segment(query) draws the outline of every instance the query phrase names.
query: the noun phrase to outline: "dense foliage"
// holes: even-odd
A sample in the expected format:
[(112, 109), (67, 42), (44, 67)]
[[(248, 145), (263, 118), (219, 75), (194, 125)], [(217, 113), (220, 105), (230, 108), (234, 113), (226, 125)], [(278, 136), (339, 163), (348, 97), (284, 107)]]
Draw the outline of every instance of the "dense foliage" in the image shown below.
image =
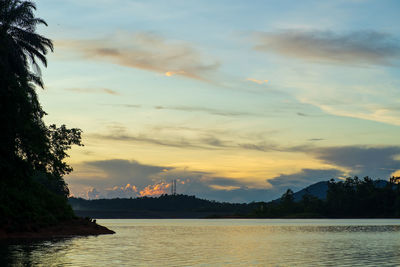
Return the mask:
[(29, 1), (11, 0), (0, 0), (0, 123), (1, 127), (0, 136), (0, 225), (20, 225), (16, 222), (26, 223), (46, 223), (73, 216), (73, 212), (67, 203), (68, 188), (62, 176), (73, 170), (63, 161), (67, 156), (66, 151), (74, 144), (81, 145), (81, 131), (77, 129), (67, 129), (64, 125), (58, 128), (54, 125), (46, 126), (43, 119), (46, 114), (40, 105), (36, 91), (38, 87), (43, 87), (39, 63), (47, 66), (46, 54), (54, 49), (51, 40), (36, 33), (36, 26), (41, 25), (47, 25), (43, 19), (34, 17), (35, 4)]
[(212, 201), (198, 198), (194, 196), (182, 195), (162, 195), (158, 197), (143, 197), (126, 199), (115, 198), (117, 199), (109, 199), (87, 200), (80, 198), (70, 198), (69, 201), (74, 209), (84, 210), (89, 211), (89, 210), (96, 211), (112, 211), (120, 214), (124, 212), (137, 211), (171, 212), (207, 212), (211, 214), (225, 213), (226, 214), (247, 214), (251, 209), (249, 204), (240, 204), (221, 202)]
[(259, 208), (252, 213), (257, 217), (324, 217), (357, 218), (368, 217), (372, 218), (377, 217), (400, 217), (400, 187), (397, 182), (398, 178), (394, 177), (388, 181), (378, 180), (373, 180), (368, 177), (361, 179), (355, 177), (340, 181), (330, 180), (328, 183), (327, 199), (320, 199), (310, 194), (305, 194), (300, 201), (294, 201), (293, 193), (290, 189), (282, 196), (280, 200), (264, 204), (260, 204)]

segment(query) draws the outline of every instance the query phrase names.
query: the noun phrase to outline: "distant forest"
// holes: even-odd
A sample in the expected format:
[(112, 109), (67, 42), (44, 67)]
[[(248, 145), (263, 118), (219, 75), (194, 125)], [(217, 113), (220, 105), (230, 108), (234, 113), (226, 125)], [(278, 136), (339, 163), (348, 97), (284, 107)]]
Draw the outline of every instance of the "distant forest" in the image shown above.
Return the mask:
[[(147, 197), (124, 199), (110, 199), (88, 200), (77, 198), (70, 198), (69, 201), (76, 213), (82, 216), (88, 216), (100, 218), (211, 218), (331, 218), (400, 218), (400, 187), (398, 183), (400, 178), (392, 177), (389, 181), (373, 180), (368, 177), (361, 179), (355, 177), (340, 181), (331, 180), (326, 182), (327, 186), (326, 192), (310, 193), (308, 188), (301, 190), (301, 198), (298, 197), (300, 192), (296, 193), (289, 189), (279, 199), (269, 202), (255, 202), (239, 204), (213, 201), (196, 198), (195, 196), (179, 195), (162, 195), (158, 197)], [(324, 198), (316, 197), (324, 194)]]

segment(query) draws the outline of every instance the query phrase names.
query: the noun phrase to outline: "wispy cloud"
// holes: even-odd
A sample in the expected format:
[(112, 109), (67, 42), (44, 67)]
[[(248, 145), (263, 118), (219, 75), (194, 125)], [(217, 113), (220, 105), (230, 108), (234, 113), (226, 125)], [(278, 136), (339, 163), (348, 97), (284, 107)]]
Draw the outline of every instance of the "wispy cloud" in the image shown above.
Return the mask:
[(295, 113), (299, 116), (307, 117), (308, 115), (304, 113), (300, 112)]
[(194, 137), (188, 138), (182, 135), (172, 135), (160, 136), (160, 132), (156, 135), (151, 133), (143, 134), (132, 134), (122, 130), (118, 131), (114, 131), (108, 134), (88, 134), (87, 136), (95, 139), (132, 142), (142, 143), (159, 146), (163, 146), (176, 148), (187, 149), (216, 150), (253, 150), (263, 152), (269, 152), (273, 151), (278, 152), (301, 152), (308, 151), (314, 147), (309, 144), (305, 144), (290, 146), (283, 146), (273, 142), (263, 141), (238, 139), (235, 136), (231, 136), (224, 138), (210, 134), (204, 133)]
[(309, 141), (314, 142), (318, 141), (322, 141), (326, 139), (323, 138), (311, 138), (306, 141)]
[(400, 46), (398, 40), (389, 34), (373, 31), (360, 31), (348, 33), (336, 33), (328, 31), (312, 31), (288, 30), (288, 31), (269, 33), (259, 33), (257, 36), (257, 43), (254, 48), (258, 51), (276, 53), (284, 56), (301, 59), (309, 61), (345, 64), (350, 65), (392, 65), (395, 61), (400, 59)]
[(104, 105), (115, 107), (119, 107), (134, 108), (141, 108), (142, 106), (143, 105), (135, 104), (101, 104)]
[(218, 69), (220, 64), (214, 60), (209, 60), (190, 44), (185, 42), (167, 40), (154, 34), (146, 33), (140, 33), (135, 35), (129, 34), (111, 36), (107, 38), (99, 40), (65, 40), (57, 42), (57, 46), (66, 49), (71, 49), (79, 53), (84, 57), (93, 60), (97, 60), (106, 61), (123, 66), (128, 67), (153, 71), (168, 76), (177, 75), (204, 81), (210, 81), (210, 79)]
[(161, 146), (190, 149), (216, 149), (216, 146), (207, 146), (207, 143), (201, 142), (198, 140), (192, 140), (186, 139), (182, 137), (172, 138), (154, 138), (146, 134), (140, 134), (136, 135), (125, 133), (117, 134), (119, 133), (113, 133), (106, 135), (94, 134), (90, 134), (90, 137), (101, 139), (111, 140), (118, 141), (124, 141), (133, 142), (144, 143)]
[(76, 92), (79, 93), (100, 93), (112, 95), (121, 95), (116, 91), (111, 89), (105, 88), (69, 88), (65, 90)]
[[(265, 116), (264, 114), (260, 114), (243, 111), (231, 111), (227, 110), (210, 108), (206, 107), (186, 106), (167, 106), (157, 105), (159, 106), (154, 106), (151, 108), (158, 110), (170, 110), (174, 111), (191, 112), (200, 112), (218, 116), (230, 117), (249, 116)], [(144, 106), (137, 104), (106, 104), (109, 106), (119, 107), (134, 108), (141, 108)]]
[(165, 76), (170, 77), (176, 75), (181, 75), (185, 73), (184, 71), (169, 71), (165, 73)]
[(230, 116), (234, 117), (239, 116), (261, 116), (258, 114), (248, 112), (232, 111), (228, 111), (210, 108), (204, 107), (183, 106), (170, 106), (172, 107), (166, 106), (156, 106), (153, 108), (160, 110), (173, 110), (189, 112), (204, 112), (212, 115), (225, 116), (230, 117)]
[(263, 84), (267, 84), (268, 82), (268, 80), (259, 80), (251, 78), (247, 78), (246, 80), (248, 81), (262, 85)]

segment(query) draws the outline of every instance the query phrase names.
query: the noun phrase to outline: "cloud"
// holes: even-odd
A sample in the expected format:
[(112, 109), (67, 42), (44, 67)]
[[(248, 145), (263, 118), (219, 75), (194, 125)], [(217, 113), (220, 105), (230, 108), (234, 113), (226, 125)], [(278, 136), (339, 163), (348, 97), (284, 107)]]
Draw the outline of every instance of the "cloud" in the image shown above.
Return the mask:
[(309, 61), (318, 62), (335, 63), (351, 65), (391, 65), (400, 58), (400, 46), (398, 40), (391, 35), (375, 31), (362, 31), (347, 33), (335, 33), (328, 31), (309, 31), (290, 30), (286, 31), (273, 33), (258, 33), (257, 38), (258, 42), (254, 48), (259, 51), (276, 53), (285, 56)]
[(218, 137), (211, 134), (204, 134), (201, 136), (187, 138), (181, 135), (171, 135), (163, 137), (160, 137), (160, 133), (157, 133), (157, 137), (154, 137), (150, 134), (132, 134), (125, 132), (122, 129), (118, 131), (114, 131), (109, 134), (89, 134), (90, 137), (102, 140), (107, 140), (122, 141), (144, 143), (161, 146), (188, 149), (218, 150), (222, 149), (227, 150), (252, 150), (266, 152), (270, 151), (287, 152), (301, 152), (310, 150), (313, 147), (309, 144), (305, 144), (294, 146), (283, 146), (272, 142), (262, 141), (252, 141), (246, 140), (242, 141), (238, 140), (233, 136), (231, 139)]
[(185, 168), (144, 164), (133, 160), (127, 160), (115, 159), (84, 162), (79, 166), (75, 166), (76, 171), (67, 177), (67, 181), (71, 186), (72, 195), (90, 198), (105, 198), (151, 196), (168, 193), (171, 181), (176, 179), (178, 183), (177, 192), (181, 194), (195, 195), (199, 197), (213, 200), (235, 202), (268, 201), (280, 197), (288, 188), (297, 191), (316, 182), (356, 175), (361, 177), (368, 176), (375, 178), (386, 179), (400, 170), (400, 146), (352, 146), (330, 147), (299, 146), (292, 151), (307, 154), (324, 163), (327, 167), (323, 169), (314, 169), (306, 168), (296, 173), (285, 173), (266, 179), (264, 184), (250, 178), (237, 178), (218, 176), (211, 172), (198, 171)]
[[(150, 184), (153, 184), (160, 181), (156, 179), (152, 180), (152, 176), (170, 168), (163, 166), (157, 166), (142, 164), (136, 161), (132, 161), (120, 159), (113, 159), (109, 160), (104, 160), (83, 162), (79, 168), (85, 171), (80, 174), (75, 171), (71, 179), (76, 183), (86, 185), (90, 185), (94, 182), (99, 186), (106, 188), (113, 188), (117, 185), (122, 186), (129, 184), (142, 188)], [(92, 177), (88, 177), (84, 174), (85, 172), (100, 173), (99, 177), (95, 181)]]
[(327, 181), (333, 178), (343, 177), (344, 172), (337, 169), (302, 169), (300, 172), (292, 174), (282, 174), (271, 179), (268, 179), (267, 182), (271, 184), (275, 188), (280, 188), (279, 192), (280, 191), (291, 188), (294, 192), (300, 190), (307, 186), (317, 182), (323, 181)]
[(331, 147), (317, 148), (310, 151), (316, 158), (326, 163), (350, 170), (348, 174), (352, 176), (357, 175), (362, 177), (367, 176), (374, 178), (388, 179), (393, 172), (400, 169), (400, 161), (397, 157), (400, 153), (400, 147), (396, 146), (383, 146), (379, 147), (367, 146), (345, 146), (341, 147)]
[(153, 138), (146, 134), (131, 135), (131, 134), (122, 133), (120, 134), (114, 133), (109, 135), (91, 134), (91, 136), (99, 139), (103, 139), (119, 141), (125, 141), (143, 143), (147, 143), (149, 144), (163, 146), (179, 148), (206, 149), (212, 149), (217, 147), (215, 146), (207, 146), (207, 142), (199, 142), (202, 140), (192, 140), (186, 139), (182, 137), (160, 138)]
[(182, 71), (169, 71), (165, 73), (165, 76), (169, 77), (179, 74), (183, 74), (186, 72)]
[(261, 116), (258, 114), (246, 112), (234, 111), (227, 111), (210, 108), (204, 107), (200, 107), (180, 106), (174, 106), (170, 107), (162, 106), (155, 106), (154, 108), (158, 110), (172, 110), (190, 112), (204, 112), (212, 115), (225, 116), (229, 117), (244, 116)]
[(144, 189), (139, 192), (139, 194), (141, 197), (148, 196), (158, 196), (163, 194), (167, 194), (169, 189), (171, 185), (165, 182), (161, 182), (156, 184), (146, 186)]
[(141, 108), (142, 106), (143, 105), (133, 104), (101, 104), (104, 105), (115, 107), (119, 107), (134, 108)]
[(116, 91), (111, 89), (105, 88), (97, 88), (99, 89), (93, 88), (69, 88), (65, 90), (81, 93), (101, 93), (113, 95), (118, 95), (120, 94)]
[[(245, 188), (243, 180), (226, 177), (215, 177), (212, 173), (197, 171), (193, 171), (186, 168), (175, 168), (164, 166), (159, 166), (142, 164), (134, 160), (130, 161), (118, 159), (94, 161), (82, 163), (74, 174), (67, 176), (67, 180), (71, 187), (72, 195), (88, 198), (104, 198), (154, 196), (162, 194), (169, 193), (170, 184), (173, 179), (177, 180), (177, 192), (201, 197), (214, 196), (212, 199), (219, 199), (218, 192), (223, 192), (223, 196), (226, 190), (219, 190), (213, 189), (213, 186), (220, 186), (224, 188), (231, 186), (235, 188)], [(97, 174), (103, 178), (93, 179), (93, 174), (88, 174), (91, 172)], [(232, 199), (224, 199), (224, 201), (228, 201)]]
[[(365, 120), (379, 122), (388, 124), (393, 125), (400, 126), (400, 113), (398, 109), (390, 106), (389, 102), (396, 102), (397, 100), (397, 96), (391, 96), (391, 98), (386, 95), (382, 93), (383, 90), (379, 92), (380, 96), (375, 96), (375, 99), (367, 101), (363, 100), (368, 103), (364, 103), (366, 104), (354, 102), (350, 104), (342, 104), (326, 103), (321, 103), (322, 101), (318, 99), (308, 99), (305, 97), (303, 97), (299, 100), (305, 103), (310, 104), (320, 108), (323, 112), (337, 116), (348, 117)], [(385, 101), (387, 102), (384, 104), (378, 103), (374, 103), (374, 101)], [(365, 99), (367, 99), (367, 94), (361, 96)], [(345, 96), (350, 100), (353, 98)], [(383, 98), (378, 100), (378, 97)], [(397, 105), (397, 103), (392, 104)]]
[(79, 53), (87, 59), (105, 61), (127, 67), (153, 71), (168, 76), (177, 75), (204, 81), (210, 81), (211, 78), (218, 69), (220, 65), (218, 62), (209, 60), (191, 45), (181, 41), (175, 41), (167, 40), (154, 34), (146, 33), (139, 33), (134, 35), (130, 34), (123, 34), (111, 36), (107, 38), (99, 40), (66, 40), (57, 42), (57, 46), (66, 49), (71, 49)]
[[(86, 162), (79, 166), (77, 171), (67, 177), (73, 195), (92, 199), (97, 198), (124, 198), (146, 196), (156, 196), (162, 194), (169, 193), (172, 180), (177, 180), (177, 193), (181, 194), (194, 195), (203, 198), (220, 201), (238, 202), (267, 201), (280, 197), (287, 188), (291, 188), (297, 190), (316, 182), (336, 177), (342, 173), (336, 170), (312, 170), (306, 169), (296, 174), (285, 175), (283, 174), (265, 182), (264, 187), (247, 180), (235, 178), (217, 176), (209, 172), (197, 171), (186, 168), (177, 168), (165, 166), (146, 165), (133, 160), (131, 161), (116, 159), (111, 160), (95, 161)], [(100, 178), (94, 179), (90, 172), (97, 174)]]
[(263, 84), (267, 84), (268, 82), (268, 80), (259, 80), (251, 78), (247, 78), (246, 80), (248, 81), (262, 85)]
[(323, 138), (311, 138), (306, 141), (308, 141), (313, 142), (326, 140)]
[(87, 192), (87, 198), (90, 199), (96, 199), (100, 197), (100, 192), (98, 191), (94, 188), (90, 188)]
[(304, 113), (300, 112), (295, 113), (299, 116), (307, 117), (308, 115)]
[(97, 199), (102, 198), (126, 198), (135, 197), (139, 196), (137, 187), (128, 183), (124, 186), (115, 186), (111, 188), (106, 188), (97, 194)]
[[(160, 105), (152, 107), (157, 110), (169, 110), (187, 112), (200, 112), (207, 113), (212, 115), (228, 117), (250, 116), (265, 116), (264, 114), (260, 114), (247, 112), (243, 111), (233, 111), (217, 109), (204, 107), (182, 106), (163, 106)], [(107, 104), (105, 105), (117, 107), (138, 108), (141, 108), (142, 106), (143, 105), (135, 104)]]

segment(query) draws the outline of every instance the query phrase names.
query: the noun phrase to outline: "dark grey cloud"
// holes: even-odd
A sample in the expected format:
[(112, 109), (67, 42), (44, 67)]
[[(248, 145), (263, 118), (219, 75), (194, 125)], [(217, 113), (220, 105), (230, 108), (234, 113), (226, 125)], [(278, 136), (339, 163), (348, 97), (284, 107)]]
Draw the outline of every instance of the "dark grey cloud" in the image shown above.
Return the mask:
[(71, 91), (81, 93), (100, 93), (112, 95), (118, 95), (120, 94), (116, 91), (111, 89), (105, 88), (68, 88), (67, 91)]
[(300, 172), (292, 174), (282, 174), (272, 179), (268, 179), (267, 182), (271, 184), (275, 188), (280, 188), (279, 192), (280, 191), (291, 188), (294, 192), (300, 190), (307, 186), (317, 182), (323, 181), (327, 181), (331, 179), (340, 177), (344, 175), (343, 171), (335, 169), (302, 169)]
[(400, 47), (399, 40), (392, 35), (374, 31), (360, 31), (348, 33), (336, 33), (328, 31), (309, 31), (289, 30), (285, 31), (272, 33), (259, 33), (255, 49), (259, 51), (276, 53), (284, 56), (302, 59), (309, 61), (335, 63), (353, 65), (391, 65), (396, 61), (400, 59)]
[(400, 161), (396, 159), (396, 156), (400, 155), (400, 147), (396, 146), (383, 146), (379, 147), (367, 146), (344, 146), (342, 147), (327, 147), (314, 149), (310, 152), (317, 158), (327, 163), (346, 168), (351, 170), (351, 175), (368, 176), (375, 178), (387, 179), (393, 172), (400, 169)]
[(114, 159), (110, 160), (102, 160), (85, 162), (81, 164), (81, 168), (89, 170), (96, 169), (106, 176), (93, 181), (93, 178), (81, 177), (74, 177), (70, 182), (86, 185), (92, 185), (94, 182), (97, 186), (113, 188), (116, 185), (125, 185), (129, 183), (141, 187), (146, 186), (157, 181), (157, 179), (153, 181), (152, 177), (164, 170), (168, 170), (168, 167), (142, 164), (136, 161), (132, 161), (120, 159)]
[[(203, 179), (198, 177), (185, 185), (179, 185), (178, 188), (182, 193), (190, 194), (194, 194), (199, 197), (220, 201), (237, 202), (266, 201), (277, 199), (289, 188), (296, 192), (314, 183), (322, 181), (327, 181), (333, 178), (337, 178), (343, 175), (342, 171), (334, 169), (321, 170), (317, 169), (304, 169), (297, 173), (287, 175), (283, 174), (271, 179), (266, 180), (266, 185), (270, 185), (269, 187), (259, 188), (251, 187), (243, 181), (238, 179), (215, 177), (210, 177)], [(221, 188), (215, 188), (214, 185), (221, 186)], [(227, 186), (227, 190), (223, 188)]]

